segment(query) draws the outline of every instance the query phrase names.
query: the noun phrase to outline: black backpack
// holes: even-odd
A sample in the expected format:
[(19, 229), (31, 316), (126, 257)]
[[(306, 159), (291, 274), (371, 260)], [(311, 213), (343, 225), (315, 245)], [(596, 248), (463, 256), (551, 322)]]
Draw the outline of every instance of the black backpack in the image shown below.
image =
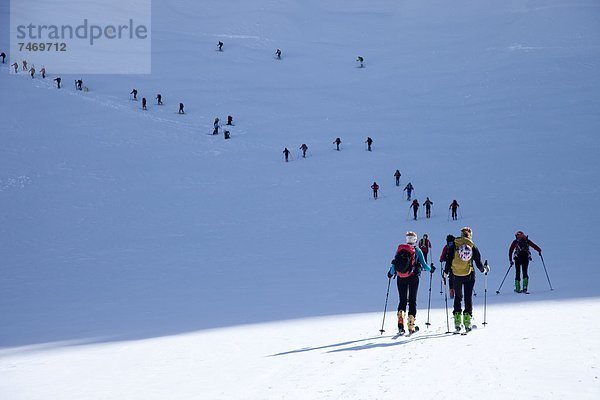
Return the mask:
[(528, 235), (524, 238), (516, 239), (515, 256), (516, 257), (530, 257), (530, 253), (528, 239)]
[(394, 269), (399, 277), (403, 278), (411, 275), (418, 270), (418, 263), (416, 260), (415, 250), (412, 246), (404, 244), (406, 245), (400, 245), (398, 250), (392, 263), (394, 265)]

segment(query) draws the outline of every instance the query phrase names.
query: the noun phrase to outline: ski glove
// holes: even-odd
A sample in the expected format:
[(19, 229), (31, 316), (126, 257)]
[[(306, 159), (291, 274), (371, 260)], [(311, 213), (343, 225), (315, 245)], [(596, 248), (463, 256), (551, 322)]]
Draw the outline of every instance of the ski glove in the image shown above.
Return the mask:
[(430, 266), (431, 270), (430, 268), (430, 272), (432, 275), (435, 271), (436, 269), (437, 268), (432, 265)]
[(489, 265), (484, 265), (483, 270), (484, 274), (485, 272), (486, 274), (490, 272), (491, 268)]
[(391, 279), (393, 276), (393, 274), (389, 271), (388, 270), (387, 275), (388, 279)]

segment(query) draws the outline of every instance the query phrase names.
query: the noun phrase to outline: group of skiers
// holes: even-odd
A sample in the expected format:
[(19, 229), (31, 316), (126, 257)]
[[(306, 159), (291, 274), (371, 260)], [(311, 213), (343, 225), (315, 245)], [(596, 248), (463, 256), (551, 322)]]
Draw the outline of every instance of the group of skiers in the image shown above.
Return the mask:
[[(367, 137), (366, 141), (363, 143), (366, 143), (366, 150), (371, 152), (372, 150), (373, 139), (371, 137)], [(283, 151), (284, 161), (289, 162), (291, 152), (286, 146)], [(309, 147), (304, 143), (299, 148), (302, 152), (302, 157), (306, 159), (306, 154)], [(338, 136), (333, 142), (336, 146), (336, 150), (340, 152), (340, 146), (342, 142)], [(377, 187), (377, 189), (373, 189), (374, 193), (374, 197), (377, 198), (377, 192), (378, 186), (375, 184), (373, 185)], [(399, 183), (399, 176), (397, 180)]]
[[(445, 287), (449, 289), (450, 297), (453, 301), (453, 318), (455, 333), (459, 333), (464, 326), (465, 333), (471, 331), (472, 327), (474, 286), (476, 281), (475, 266), (481, 273), (488, 274), (491, 270), (486, 260), (483, 264), (481, 254), (473, 240), (473, 230), (469, 227), (463, 227), (458, 238), (451, 234), (446, 236), (446, 243), (442, 250), (439, 260), (443, 266), (442, 281)], [(405, 242), (398, 246), (390, 267), (387, 272), (388, 280), (396, 279), (399, 296), (399, 303), (397, 311), (397, 318), (398, 333), (402, 336), (407, 330), (410, 335), (418, 330), (415, 321), (417, 313), (417, 297), (420, 275), (423, 269), (433, 274), (435, 267), (428, 263), (428, 257), (431, 247), (431, 243), (426, 233), (419, 241), (416, 232), (410, 231), (405, 234)], [(541, 248), (531, 241), (522, 231), (517, 231), (509, 249), (509, 261), (511, 266), (516, 264), (515, 291), (519, 293), (527, 292), (528, 280), (527, 267), (531, 259), (530, 248), (535, 249), (541, 255)], [(523, 273), (523, 285), (521, 288), (521, 269)], [(408, 314), (405, 313), (408, 305)]]
[[(279, 48), (277, 48), (275, 53), (275, 57), (277, 60), (281, 60), (282, 52)], [(223, 42), (219, 40), (217, 44), (217, 51), (222, 52), (223, 52), (223, 48), (224, 44)]]

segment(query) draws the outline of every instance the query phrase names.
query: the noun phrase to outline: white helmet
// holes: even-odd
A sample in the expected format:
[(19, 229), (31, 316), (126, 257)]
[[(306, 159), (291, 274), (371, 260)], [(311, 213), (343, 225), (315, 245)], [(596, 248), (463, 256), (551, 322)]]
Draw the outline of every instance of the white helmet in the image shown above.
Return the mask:
[(406, 233), (406, 243), (412, 245), (416, 245), (418, 238), (416, 233), (412, 231), (410, 231)]

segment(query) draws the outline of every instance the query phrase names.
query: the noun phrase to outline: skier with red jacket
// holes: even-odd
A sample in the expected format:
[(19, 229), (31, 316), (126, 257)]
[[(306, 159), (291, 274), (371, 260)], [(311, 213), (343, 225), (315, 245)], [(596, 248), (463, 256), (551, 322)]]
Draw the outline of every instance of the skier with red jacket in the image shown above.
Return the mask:
[[(446, 244), (443, 248), (442, 252), (439, 259), (440, 263), (448, 263), (452, 261), (447, 259), (447, 254), (453, 251), (455, 236), (448, 234), (446, 240)], [(448, 269), (448, 279), (449, 295), (452, 300), (454, 297), (454, 287), (453, 289), (454, 276), (452, 273), (451, 269)]]
[(419, 282), (419, 278), (422, 268), (431, 273), (435, 272), (435, 267), (427, 264), (421, 251), (417, 246), (417, 233), (410, 231), (406, 233), (406, 244), (400, 244), (397, 249), (396, 254), (387, 275), (389, 279), (397, 278), (397, 286), (399, 294), (398, 319), (398, 326), (399, 334), (405, 334), (404, 323), (404, 319), (407, 303), (408, 305), (408, 315), (407, 326), (409, 335), (417, 331), (418, 327), (415, 325), (415, 321), (417, 310), (417, 295)]
[[(523, 231), (518, 231), (515, 235), (515, 240), (513, 240), (509, 249), (509, 261), (511, 266), (515, 263), (515, 292), (520, 293), (528, 293), (528, 267), (531, 256), (529, 248), (532, 247), (541, 255), (542, 250), (525, 235)], [(521, 292), (521, 267), (523, 272), (523, 286)]]
[(373, 182), (372, 186), (371, 184), (371, 188), (373, 191), (373, 195), (374, 199), (377, 199), (378, 197), (378, 193), (379, 185), (375, 182)]
[(422, 238), (419, 240), (419, 244), (418, 246), (419, 248), (422, 252), (424, 256), (425, 261), (428, 261), (428, 254), (429, 250), (431, 247), (431, 243), (429, 239), (427, 234), (424, 234)]

